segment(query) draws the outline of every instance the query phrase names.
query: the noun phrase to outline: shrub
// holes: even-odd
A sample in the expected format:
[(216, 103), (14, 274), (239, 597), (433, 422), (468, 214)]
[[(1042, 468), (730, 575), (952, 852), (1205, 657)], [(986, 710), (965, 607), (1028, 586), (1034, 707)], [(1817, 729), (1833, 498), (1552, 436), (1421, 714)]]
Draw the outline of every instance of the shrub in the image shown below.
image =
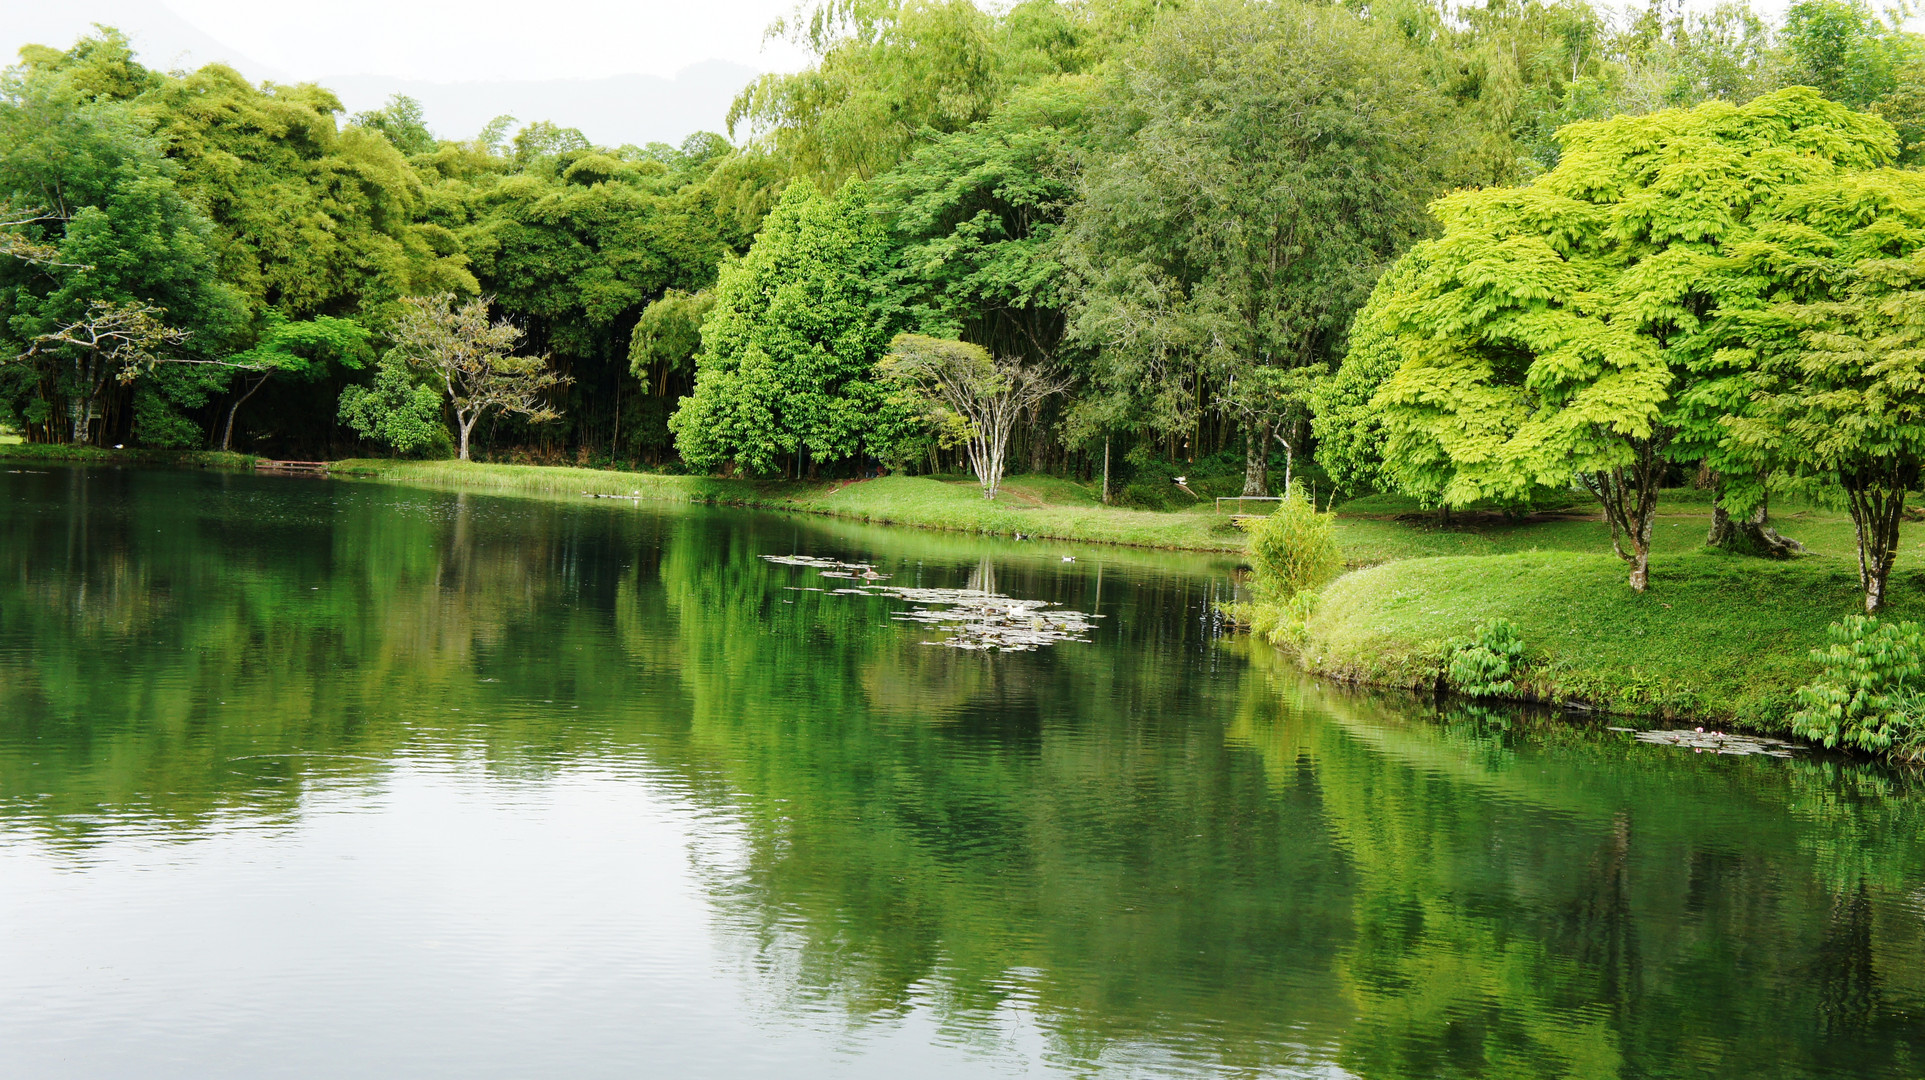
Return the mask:
[(1916, 622), (1883, 623), (1875, 617), (1853, 615), (1828, 627), (1831, 645), (1810, 655), (1823, 667), (1818, 679), (1795, 693), (1800, 707), (1791, 718), (1794, 732), (1829, 747), (1842, 746), (1917, 760), (1925, 750), (1925, 640)]
[(1253, 563), (1255, 589), (1259, 597), (1282, 600), (1321, 586), (1335, 576), (1342, 567), (1342, 557), (1335, 538), (1332, 515), (1318, 512), (1300, 491), (1293, 491), (1282, 500), (1274, 513), (1251, 522), (1247, 551)]
[(1506, 619), (1499, 618), (1479, 626), (1472, 641), (1458, 645), (1452, 654), (1448, 670), (1449, 679), (1461, 692), (1480, 697), (1514, 693), (1515, 684), (1511, 677), (1520, 664), (1524, 648), (1517, 626)]
[(442, 419), (442, 391), (436, 387), (416, 384), (412, 375), (400, 364), (383, 363), (378, 369), (372, 386), (349, 385), (342, 390), (339, 400), (338, 419), (356, 431), (362, 438), (382, 442), (402, 454), (435, 447), (439, 441), (452, 443)]

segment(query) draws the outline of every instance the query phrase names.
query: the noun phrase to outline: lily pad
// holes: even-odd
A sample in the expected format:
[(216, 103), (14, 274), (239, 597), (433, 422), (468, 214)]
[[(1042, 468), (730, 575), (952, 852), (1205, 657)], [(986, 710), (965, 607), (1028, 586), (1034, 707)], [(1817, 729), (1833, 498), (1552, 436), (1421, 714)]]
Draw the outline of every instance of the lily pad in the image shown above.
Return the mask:
[[(981, 590), (922, 588), (873, 584), (833, 589), (832, 594), (852, 594), (893, 598), (914, 605), (891, 616), (896, 621), (923, 624), (947, 635), (927, 643), (974, 651), (1032, 651), (1040, 647), (1065, 641), (1088, 641), (1086, 635), (1100, 615), (1058, 608), (1045, 601), (1020, 599)], [(816, 569), (822, 578), (886, 580), (887, 576), (876, 574), (873, 566), (805, 556), (764, 556), (765, 560), (776, 564)]]
[(1638, 731), (1634, 736), (1638, 741), (1652, 744), (1691, 748), (1695, 751), (1731, 755), (1762, 755), (1789, 759), (1801, 747), (1796, 744), (1767, 737), (1724, 733), (1713, 731), (1679, 729)]

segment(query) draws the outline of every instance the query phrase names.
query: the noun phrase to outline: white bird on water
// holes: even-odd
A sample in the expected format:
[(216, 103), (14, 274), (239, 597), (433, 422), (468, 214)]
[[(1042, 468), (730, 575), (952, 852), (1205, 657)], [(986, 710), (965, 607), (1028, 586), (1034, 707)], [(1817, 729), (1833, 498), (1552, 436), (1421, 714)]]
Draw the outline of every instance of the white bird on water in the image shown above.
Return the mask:
[(1062, 561), (1066, 563), (1073, 562), (1076, 560), (1073, 556), (1063, 556)]

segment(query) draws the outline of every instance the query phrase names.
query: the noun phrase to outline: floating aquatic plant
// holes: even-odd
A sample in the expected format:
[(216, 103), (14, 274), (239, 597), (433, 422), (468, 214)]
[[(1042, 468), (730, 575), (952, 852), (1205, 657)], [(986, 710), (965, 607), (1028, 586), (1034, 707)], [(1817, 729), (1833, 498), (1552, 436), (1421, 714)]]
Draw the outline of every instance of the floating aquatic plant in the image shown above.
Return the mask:
[(1649, 730), (1636, 732), (1634, 737), (1639, 741), (1648, 743), (1691, 748), (1695, 751), (1731, 755), (1761, 755), (1788, 758), (1800, 747), (1795, 744), (1767, 737), (1743, 735), (1712, 731), (1700, 727), (1694, 730)]
[[(1083, 641), (1099, 615), (1054, 607), (1047, 601), (1018, 599), (986, 590), (925, 588), (891, 585), (871, 584), (828, 589), (789, 585), (790, 590), (892, 598), (908, 602), (913, 607), (892, 613), (892, 620), (934, 627), (948, 636), (923, 643), (975, 651), (1029, 651), (1062, 641)], [(817, 570), (819, 577), (847, 580), (882, 581), (890, 577), (879, 573), (873, 565), (808, 556), (763, 556), (770, 563)]]

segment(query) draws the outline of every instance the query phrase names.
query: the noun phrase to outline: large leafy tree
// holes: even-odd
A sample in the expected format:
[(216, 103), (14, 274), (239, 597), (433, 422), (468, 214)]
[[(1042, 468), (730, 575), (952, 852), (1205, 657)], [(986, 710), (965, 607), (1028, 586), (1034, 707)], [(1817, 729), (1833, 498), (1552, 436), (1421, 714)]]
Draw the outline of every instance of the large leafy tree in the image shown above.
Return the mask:
[[(1337, 489), (1348, 495), (1399, 489), (1431, 502), (1436, 498), (1435, 484), (1425, 488), (1404, 481), (1385, 468), (1382, 418), (1373, 401), (1381, 387), (1402, 365), (1404, 358), (1389, 311), (1393, 299), (1419, 274), (1422, 256), (1416, 251), (1401, 259), (1386, 273), (1353, 321), (1347, 339), (1346, 355), (1332, 377), (1318, 382), (1311, 401), (1316, 460)], [(1407, 476), (1423, 475), (1429, 461), (1404, 469)]]
[(859, 187), (829, 198), (805, 183), (787, 189), (748, 255), (723, 267), (703, 330), (694, 391), (680, 403), (670, 422), (682, 458), (698, 468), (715, 468), (728, 462), (747, 473), (767, 474), (785, 463), (811, 467), (867, 454), (886, 456), (891, 419), (901, 412), (874, 371), (900, 319), (882, 286), (887, 255), (882, 233), (861, 205)]
[(1067, 259), (1082, 279), (1082, 291), (1071, 307), (1071, 335), (1105, 359), (1097, 382), (1143, 389), (1153, 424), (1167, 431), (1191, 426), (1205, 402), (1233, 411), (1245, 434), (1245, 494), (1264, 495), (1271, 434), (1291, 396), (1237, 391), (1238, 382), (1268, 385), (1272, 369), (1303, 368), (1335, 359), (1351, 316), (1367, 296), (1379, 271), (1427, 227), (1422, 204), (1444, 186), (1441, 168), (1451, 158), (1450, 122), (1441, 98), (1427, 85), (1416, 56), (1392, 31), (1339, 8), (1232, 0), (1209, 0), (1163, 17), (1122, 64), (1113, 87), (1109, 151), (1093, 161), (1067, 231)]
[(41, 59), (9, 70), (0, 82), (0, 201), (32, 211), (34, 218), (17, 232), (32, 247), (31, 256), (0, 259), (0, 316), (12, 360), (0, 366), (0, 395), (37, 438), (88, 442), (109, 434), (171, 442), (199, 436), (178, 410), (202, 404), (227, 378), (217, 362), (245, 325), (243, 303), (217, 272), (214, 228), (174, 183), (177, 171), (137, 108), (107, 92), (140, 87), (144, 78), (108, 40), (77, 51), (87, 62), (68, 67)]
[[(56, 81), (69, 88), (62, 108), (78, 113), (123, 111), (165, 156), (164, 171), (177, 194), (205, 220), (200, 242), (213, 264), (198, 275), (237, 294), (251, 311), (233, 335), (218, 340), (198, 331), (190, 340), (210, 351), (275, 345), (248, 332), (322, 317), (351, 319), (376, 331), (397, 314), (401, 296), (450, 289), (473, 292), (477, 286), (452, 233), (422, 219), (423, 182), (381, 130), (338, 124), (339, 101), (318, 86), (253, 85), (227, 66), (210, 65), (190, 73), (163, 74), (137, 64), (123, 36), (105, 30), (68, 50), (28, 49), (20, 78)], [(225, 392), (228, 413), (262, 386), (258, 379), (209, 368), (198, 372), (161, 371), (151, 383), (167, 400), (194, 407)], [(287, 382), (272, 395), (279, 428), (303, 426), (311, 439), (329, 414), (333, 388), (316, 379)], [(169, 318), (194, 324), (215, 309), (168, 300)], [(145, 415), (159, 416), (151, 401)]]
[(875, 183), (872, 197), (896, 244), (896, 283), (917, 322), (929, 331), (958, 335), (1002, 355), (1047, 360), (1055, 356), (1062, 334), (1065, 281), (1057, 244), (1066, 209), (1074, 197), (1076, 164), (1089, 134), (1088, 117), (1099, 86), (1086, 76), (1048, 78), (1018, 91), (994, 116), (965, 131), (935, 138)]
[(1735, 311), (1726, 321), (1731, 350), (1757, 357), (1747, 407), (1722, 418), (1729, 452), (1781, 463), (1842, 488), (1855, 526), (1860, 577), (1867, 612), (1876, 613), (1884, 606), (1908, 490), (1917, 487), (1925, 460), (1925, 178), (1910, 170), (1885, 169), (1847, 175), (1792, 192), (1760, 224), (1757, 240), (1732, 254), (1732, 273), (1769, 276), (1784, 283), (1759, 304)]
[(1794, 189), (1888, 160), (1895, 143), (1889, 124), (1825, 100), (1808, 89), (1793, 87), (1740, 107), (1722, 103), (1570, 126), (1560, 134), (1565, 149), (1559, 167), (1526, 187), (1458, 193), (1436, 203), (1444, 235), (1419, 246), (1420, 272), (1387, 281), (1386, 312), (1405, 360), (1379, 393), (1390, 468), (1454, 506), (1481, 498), (1520, 499), (1535, 485), (1583, 484), (1600, 498), (1634, 589), (1647, 587), (1651, 530), (1659, 486), (1672, 457), (1708, 458), (1715, 467), (1734, 446), (1722, 436), (1722, 417), (1745, 406), (1752, 358), (1728, 348), (1720, 310), (1752, 305), (1774, 285), (1770, 276), (1734, 274), (1723, 256), (1756, 238), (1757, 222)]
[[(730, 128), (767, 144), (803, 174), (829, 184), (880, 175), (929, 137), (963, 131), (990, 116), (1013, 87), (1047, 74), (1080, 69), (1090, 59), (1088, 11), (1047, 0), (1027, 0), (996, 16), (967, 0), (823, 0), (772, 26), (771, 33), (789, 38), (815, 56), (817, 62), (800, 73), (764, 75), (739, 94), (728, 115)], [(1108, 5), (1092, 5), (1098, 15)]]

